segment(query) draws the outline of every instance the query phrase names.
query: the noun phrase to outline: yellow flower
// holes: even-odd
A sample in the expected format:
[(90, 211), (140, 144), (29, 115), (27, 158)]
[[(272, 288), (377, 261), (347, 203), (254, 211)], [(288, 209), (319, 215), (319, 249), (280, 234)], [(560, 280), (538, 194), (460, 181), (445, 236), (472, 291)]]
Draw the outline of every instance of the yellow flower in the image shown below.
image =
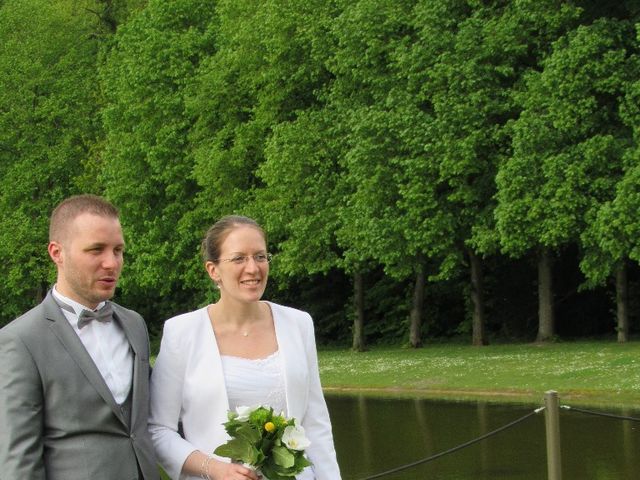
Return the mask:
[(267, 432), (272, 433), (276, 428), (275, 424), (272, 422), (266, 422), (264, 426), (264, 428)]

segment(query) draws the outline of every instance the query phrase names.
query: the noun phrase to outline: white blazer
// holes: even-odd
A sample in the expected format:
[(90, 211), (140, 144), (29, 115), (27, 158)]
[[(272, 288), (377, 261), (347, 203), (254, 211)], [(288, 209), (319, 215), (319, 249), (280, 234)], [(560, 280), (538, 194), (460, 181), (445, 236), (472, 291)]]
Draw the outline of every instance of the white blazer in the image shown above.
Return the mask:
[[(151, 375), (149, 430), (159, 462), (172, 479), (198, 479), (198, 476), (181, 475), (182, 467), (187, 457), (195, 450), (209, 453), (229, 439), (222, 424), (227, 421), (228, 401), (220, 355), (214, 333), (205, 307), (170, 319), (165, 322), (160, 351)], [(312, 469), (316, 480), (340, 480), (329, 415), (320, 382), (313, 323), (308, 313), (266, 301), (271, 308), (279, 351), (283, 360), (288, 416), (293, 417), (303, 426), (311, 444), (306, 452), (313, 465)], [(184, 437), (177, 432), (181, 421)], [(230, 459), (217, 457), (225, 462)]]

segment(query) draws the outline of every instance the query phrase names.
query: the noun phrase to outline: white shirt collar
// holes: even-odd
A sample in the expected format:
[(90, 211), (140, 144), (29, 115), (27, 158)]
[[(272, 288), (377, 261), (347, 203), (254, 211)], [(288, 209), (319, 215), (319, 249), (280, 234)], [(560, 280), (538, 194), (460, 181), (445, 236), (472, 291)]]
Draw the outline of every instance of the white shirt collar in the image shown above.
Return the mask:
[[(52, 294), (60, 301), (65, 303), (73, 308), (76, 316), (78, 316), (83, 310), (87, 310), (91, 311), (92, 309), (65, 296), (58, 292), (55, 284), (52, 289)], [(97, 311), (103, 307), (106, 302), (102, 300), (98, 305), (95, 310)]]

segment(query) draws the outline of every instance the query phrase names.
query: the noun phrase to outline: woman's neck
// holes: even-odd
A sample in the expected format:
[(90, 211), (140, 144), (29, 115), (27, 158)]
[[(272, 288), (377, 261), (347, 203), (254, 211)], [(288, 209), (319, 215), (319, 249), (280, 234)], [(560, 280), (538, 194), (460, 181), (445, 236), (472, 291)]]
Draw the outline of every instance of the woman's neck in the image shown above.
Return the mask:
[(217, 303), (213, 305), (213, 315), (217, 324), (221, 326), (224, 325), (231, 327), (236, 327), (240, 328), (249, 326), (259, 321), (264, 318), (266, 305), (261, 302), (244, 303), (227, 301), (220, 299)]

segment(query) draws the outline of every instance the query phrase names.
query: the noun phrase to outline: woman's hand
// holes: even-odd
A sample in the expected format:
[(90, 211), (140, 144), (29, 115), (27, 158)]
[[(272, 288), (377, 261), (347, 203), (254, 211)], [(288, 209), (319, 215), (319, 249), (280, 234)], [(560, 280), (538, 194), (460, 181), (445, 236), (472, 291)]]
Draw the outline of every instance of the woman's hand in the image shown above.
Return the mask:
[(212, 480), (260, 480), (262, 477), (257, 474), (256, 472), (251, 469), (239, 464), (227, 463), (212, 459), (208, 465), (208, 473)]
[(196, 450), (188, 456), (183, 466), (182, 472), (191, 475), (211, 480), (259, 480), (263, 478), (250, 468), (244, 466), (240, 464), (229, 463), (221, 461), (200, 451)]

